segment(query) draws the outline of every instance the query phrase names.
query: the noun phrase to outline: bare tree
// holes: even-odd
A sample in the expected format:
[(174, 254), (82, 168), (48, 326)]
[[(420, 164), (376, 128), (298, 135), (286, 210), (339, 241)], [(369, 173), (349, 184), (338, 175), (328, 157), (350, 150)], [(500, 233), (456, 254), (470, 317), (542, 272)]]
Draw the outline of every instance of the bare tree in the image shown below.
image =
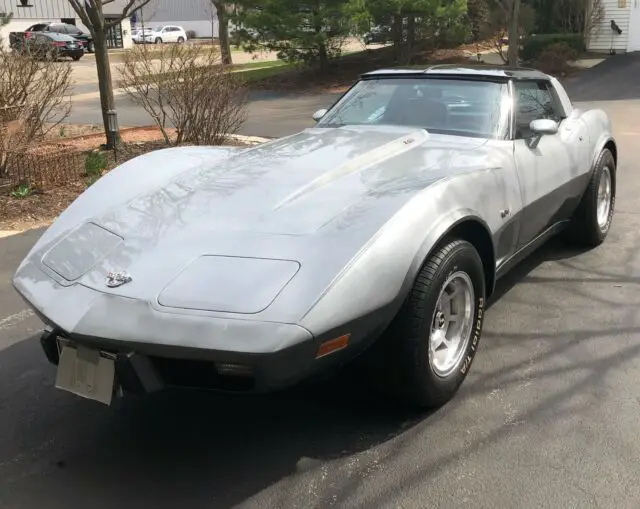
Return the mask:
[(605, 14), (605, 9), (603, 4), (603, 0), (584, 0), (580, 2), (582, 9), (579, 9), (578, 16), (583, 16), (584, 18), (582, 29), (583, 29), (583, 34), (586, 44), (591, 36), (598, 31)]
[[(521, 2), (521, 0), (492, 0), (493, 8), (493, 18), (491, 21), (490, 26), (496, 35), (495, 44), (497, 50), (504, 62), (512, 66), (519, 66), (519, 60), (520, 38), (531, 30), (535, 23), (535, 10), (529, 5)], [(504, 54), (504, 39), (508, 38), (508, 48), (506, 57)]]
[(246, 118), (247, 92), (239, 73), (234, 73), (220, 63), (219, 53), (215, 47), (205, 53), (196, 45), (172, 45), (161, 48), (158, 52), (149, 53), (144, 47), (135, 49), (127, 54), (119, 69), (121, 76), (120, 84), (135, 103), (140, 105), (148, 112), (162, 132), (167, 144), (171, 144), (170, 127), (176, 128), (176, 144), (186, 143), (216, 145), (224, 143), (228, 136), (237, 132)]
[(119, 131), (112, 135), (109, 130), (109, 125), (107, 112), (115, 109), (111, 70), (110, 66), (107, 43), (107, 33), (109, 29), (116, 26), (124, 19), (128, 17), (135, 11), (147, 5), (151, 0), (127, 0), (120, 14), (106, 21), (103, 9), (105, 5), (112, 4), (116, 0), (68, 0), (72, 7), (83, 23), (89, 30), (93, 38), (96, 63), (98, 75), (101, 106), (107, 145), (112, 146), (120, 142)]
[(33, 58), (31, 54), (12, 52), (0, 45), (0, 177), (6, 171), (9, 154), (22, 152), (41, 139), (69, 116), (71, 109), (71, 65), (67, 62), (55, 62)]
[(518, 58), (519, 48), (519, 27), (518, 23), (520, 11), (521, 0), (494, 0), (494, 2), (503, 13), (505, 18), (509, 43), (507, 61), (510, 66), (517, 66), (519, 62)]

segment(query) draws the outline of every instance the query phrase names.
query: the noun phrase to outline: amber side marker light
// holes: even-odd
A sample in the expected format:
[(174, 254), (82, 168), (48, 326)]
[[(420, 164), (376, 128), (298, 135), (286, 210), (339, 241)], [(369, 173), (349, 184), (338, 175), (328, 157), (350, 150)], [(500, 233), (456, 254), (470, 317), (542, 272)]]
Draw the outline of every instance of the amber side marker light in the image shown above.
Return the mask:
[(316, 359), (323, 357), (332, 353), (343, 349), (347, 347), (350, 338), (350, 334), (346, 334), (337, 338), (326, 341), (321, 344), (316, 355)]

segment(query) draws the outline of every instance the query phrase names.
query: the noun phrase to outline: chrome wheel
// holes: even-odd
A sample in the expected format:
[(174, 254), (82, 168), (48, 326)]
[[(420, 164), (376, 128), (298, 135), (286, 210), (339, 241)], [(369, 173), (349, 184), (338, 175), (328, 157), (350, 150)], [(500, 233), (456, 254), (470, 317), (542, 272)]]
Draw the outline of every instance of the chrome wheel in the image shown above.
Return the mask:
[(612, 187), (611, 171), (609, 167), (605, 166), (602, 171), (598, 188), (597, 201), (597, 222), (601, 230), (605, 229), (609, 220), (610, 211), (611, 209)]
[(440, 292), (432, 320), (429, 342), (429, 361), (432, 369), (438, 376), (445, 377), (455, 370), (462, 358), (467, 348), (473, 328), (473, 318), (475, 314), (475, 295), (473, 285), (469, 276), (463, 272), (455, 272), (448, 277)]

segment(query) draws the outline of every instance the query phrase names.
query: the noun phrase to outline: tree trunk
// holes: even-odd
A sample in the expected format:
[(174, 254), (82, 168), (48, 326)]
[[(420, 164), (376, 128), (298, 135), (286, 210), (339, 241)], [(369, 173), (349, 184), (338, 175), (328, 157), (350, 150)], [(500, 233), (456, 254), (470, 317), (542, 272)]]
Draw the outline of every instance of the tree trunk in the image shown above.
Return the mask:
[(121, 142), (119, 128), (115, 133), (111, 133), (109, 129), (109, 121), (107, 112), (111, 110), (115, 110), (115, 104), (113, 91), (112, 78), (105, 32), (96, 30), (94, 36), (94, 46), (96, 65), (98, 77), (100, 97), (104, 128), (107, 141), (107, 146), (112, 147)]
[(222, 64), (227, 65), (232, 65), (232, 57), (229, 36), (229, 18), (226, 11), (225, 3), (221, 1), (212, 1), (216, 9), (219, 27), (219, 39)]
[(508, 53), (508, 63), (510, 66), (517, 67), (519, 63), (519, 47), (520, 43), (519, 32), (519, 24), (520, 0), (512, 0), (512, 2), (508, 27), (508, 38), (509, 42)]
[(321, 2), (316, 0), (312, 13), (313, 28), (315, 33), (315, 44), (317, 44), (318, 54), (318, 62), (321, 69), (327, 69), (329, 62), (329, 58), (325, 36), (323, 28), (323, 20), (321, 12)]
[(402, 56), (404, 43), (403, 32), (403, 16), (399, 14), (394, 14), (392, 17), (392, 36), (393, 44), (394, 48), (395, 58), (397, 62), (402, 62)]
[(411, 64), (414, 52), (416, 39), (416, 20), (415, 15), (411, 14), (408, 19), (407, 28), (407, 43), (406, 54), (405, 59), (407, 64)]
[(321, 69), (325, 69), (328, 67), (329, 59), (327, 50), (326, 45), (324, 41), (320, 41), (318, 47), (318, 52), (319, 64)]

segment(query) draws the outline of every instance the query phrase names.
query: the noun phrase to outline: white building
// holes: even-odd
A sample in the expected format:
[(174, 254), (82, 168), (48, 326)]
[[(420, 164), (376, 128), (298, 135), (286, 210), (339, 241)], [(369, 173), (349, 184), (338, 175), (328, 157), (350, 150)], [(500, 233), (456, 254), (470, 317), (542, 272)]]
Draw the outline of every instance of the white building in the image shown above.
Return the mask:
[[(0, 34), (5, 45), (9, 45), (9, 33), (24, 31), (33, 24), (47, 22), (61, 22), (73, 24), (88, 32), (87, 28), (83, 24), (67, 0), (0, 0), (0, 13), (13, 13), (12, 21), (6, 26), (0, 29)], [(107, 43), (110, 48), (127, 48), (132, 46), (130, 21), (125, 19), (112, 28), (107, 35)], [(122, 13), (126, 0), (116, 0), (104, 6), (105, 19), (113, 18)]]
[[(640, 51), (640, 0), (599, 0), (603, 8), (603, 15), (597, 26), (593, 29), (587, 42), (587, 50), (597, 52), (608, 52), (612, 49), (617, 53)], [(612, 20), (621, 32), (612, 28)]]
[(148, 4), (135, 13), (131, 21), (137, 26), (145, 25), (154, 28), (166, 25), (174, 25), (181, 26), (186, 31), (194, 31), (196, 37), (218, 37), (218, 22), (215, 8), (210, 0), (151, 0)]

